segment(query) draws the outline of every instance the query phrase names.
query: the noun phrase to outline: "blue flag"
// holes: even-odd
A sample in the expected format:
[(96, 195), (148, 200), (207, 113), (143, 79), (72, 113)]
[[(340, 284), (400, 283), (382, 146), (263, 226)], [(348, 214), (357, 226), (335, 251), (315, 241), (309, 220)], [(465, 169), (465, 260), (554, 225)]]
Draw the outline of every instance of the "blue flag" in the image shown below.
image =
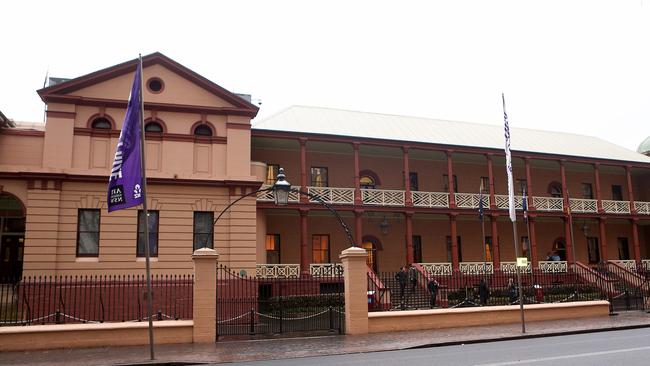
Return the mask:
[(479, 213), (479, 218), (483, 219), (484, 211), (483, 200), (482, 191), (482, 187), (479, 192), (479, 201), (478, 205), (479, 205), (478, 209)]
[(527, 204), (527, 199), (526, 190), (525, 188), (523, 189), (522, 204), (524, 220), (526, 222), (528, 221)]
[(126, 114), (118, 142), (114, 160), (109, 180), (108, 195), (108, 212), (131, 207), (142, 204), (144, 198), (142, 192), (142, 179), (140, 142), (141, 134), (141, 66), (139, 65), (136, 71), (128, 103)]

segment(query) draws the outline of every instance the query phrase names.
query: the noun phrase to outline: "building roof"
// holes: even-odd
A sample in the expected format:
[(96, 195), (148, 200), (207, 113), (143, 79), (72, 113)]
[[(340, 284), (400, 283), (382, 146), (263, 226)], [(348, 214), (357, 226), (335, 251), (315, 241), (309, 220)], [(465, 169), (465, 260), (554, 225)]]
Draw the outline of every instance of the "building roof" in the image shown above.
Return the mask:
[[(275, 131), (342, 136), (458, 146), (464, 146), (504, 150), (504, 131), (502, 126), (414, 117), (383, 114), (305, 106), (292, 106), (260, 121), (253, 121), (253, 130)], [(596, 137), (573, 134), (512, 127), (511, 121), (511, 150), (516, 151), (571, 156), (645, 163), (650, 163), (650, 158)]]
[(0, 128), (10, 128), (15, 127), (15, 125), (14, 121), (8, 118), (0, 111)]
[(650, 154), (650, 136), (648, 136), (639, 146), (637, 150), (638, 153), (646, 155)]

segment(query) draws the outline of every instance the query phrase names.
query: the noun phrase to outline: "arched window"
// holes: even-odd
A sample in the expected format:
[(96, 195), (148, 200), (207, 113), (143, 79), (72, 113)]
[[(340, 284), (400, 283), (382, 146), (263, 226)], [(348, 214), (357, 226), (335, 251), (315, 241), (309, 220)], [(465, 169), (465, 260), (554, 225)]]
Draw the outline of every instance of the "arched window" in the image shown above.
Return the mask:
[(360, 179), (360, 187), (363, 189), (373, 189), (376, 187), (376, 183), (372, 176), (362, 176)]
[(193, 133), (197, 136), (213, 136), (213, 132), (211, 128), (207, 125), (203, 124), (196, 126)]
[(367, 265), (371, 268), (376, 272), (378, 271), (377, 258), (377, 251), (381, 249), (381, 243), (376, 237), (369, 235), (365, 235), (362, 239), (361, 247), (366, 250), (367, 255), (366, 260)]
[(548, 188), (548, 192), (551, 196), (552, 197), (562, 197), (562, 187), (560, 183), (558, 182), (553, 182), (549, 184)]
[(111, 123), (107, 118), (103, 117), (98, 117), (93, 120), (91, 124), (91, 128), (96, 129), (106, 129), (110, 130), (112, 128), (112, 124)]
[(149, 132), (162, 133), (163, 131), (162, 125), (160, 123), (153, 121), (152, 122), (148, 122), (145, 126), (145, 132)]

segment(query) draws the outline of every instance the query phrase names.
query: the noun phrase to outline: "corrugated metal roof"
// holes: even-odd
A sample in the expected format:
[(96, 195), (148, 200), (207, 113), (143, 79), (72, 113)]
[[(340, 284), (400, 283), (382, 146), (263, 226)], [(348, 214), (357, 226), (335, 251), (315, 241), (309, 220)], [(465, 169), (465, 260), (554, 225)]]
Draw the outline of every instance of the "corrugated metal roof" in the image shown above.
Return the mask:
[[(253, 122), (253, 130), (263, 130), (332, 135), (449, 145), (504, 149), (504, 132), (502, 126), (414, 117), (391, 115), (306, 106), (292, 106), (265, 119)], [(566, 133), (511, 127), (511, 150), (520, 151), (646, 163), (650, 163), (650, 158), (596, 137)]]

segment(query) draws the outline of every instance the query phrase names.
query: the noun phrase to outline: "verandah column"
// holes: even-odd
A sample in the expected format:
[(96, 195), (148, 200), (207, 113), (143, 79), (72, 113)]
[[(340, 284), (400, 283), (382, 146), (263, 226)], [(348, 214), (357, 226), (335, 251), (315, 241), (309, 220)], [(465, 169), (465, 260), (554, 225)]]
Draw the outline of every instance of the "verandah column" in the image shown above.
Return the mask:
[(524, 160), (525, 164), (526, 182), (527, 188), (526, 186), (527, 191), (528, 203), (528, 210), (530, 210), (534, 211), (535, 209), (533, 196), (533, 192), (532, 177), (530, 165), (530, 158), (525, 156)]
[[(299, 138), (300, 150), (300, 165), (301, 173), (300, 171), (301, 183), (301, 190), (307, 191), (307, 173), (306, 152), (306, 148), (307, 138)], [(300, 203), (309, 203), (309, 198), (305, 195), (300, 195)]]
[(453, 183), (453, 172), (452, 157), (452, 153), (451, 149), (446, 151), (447, 157), (447, 165), (448, 181), (449, 203), (449, 207), (452, 208), (456, 208), (455, 195)]
[(496, 209), (495, 194), (494, 180), (493, 169), (493, 160), (492, 158), (493, 154), (486, 154), (488, 166), (488, 170), (489, 190), (489, 201), (490, 209)]
[(216, 282), (218, 254), (215, 250), (207, 248), (202, 248), (195, 251), (192, 256), (194, 267), (193, 302), (193, 343), (211, 343), (216, 341), (216, 315), (217, 311), (216, 306)]
[(493, 249), (493, 258), (494, 268), (500, 268), (500, 254), (499, 245), (497, 224), (498, 220), (498, 215), (494, 214), (490, 216), (491, 224), (492, 245)]
[(632, 183), (631, 171), (631, 167), (632, 166), (628, 165), (625, 167), (626, 171), (626, 178), (628, 194), (628, 198), (630, 207), (630, 211), (632, 214), (636, 214), (636, 208), (634, 202), (633, 188)]
[(410, 179), (409, 156), (409, 146), (403, 146), (403, 166), (404, 174), (405, 196), (405, 206), (413, 206), (412, 199), (410, 183)]
[(570, 205), (568, 195), (568, 190), (567, 186), (566, 177), (565, 160), (563, 159), (559, 161), (560, 165), (561, 179), (562, 190), (563, 202), (565, 214), (570, 209)]
[(355, 220), (355, 241), (358, 246), (362, 246), (362, 234), (363, 230), (362, 225), (362, 220), (364, 211), (362, 210), (354, 210)]
[(364, 249), (357, 247), (351, 247), (342, 251), (339, 257), (341, 260), (343, 268), (344, 286), (345, 316), (345, 328), (346, 334), (368, 334), (368, 308), (367, 301), (368, 277), (367, 273), (368, 269), (366, 262), (367, 255)]
[(458, 247), (457, 236), (457, 225), (456, 218), (457, 214), (451, 213), (453, 214), (449, 214), (450, 222), (451, 247), (452, 255), (452, 267), (455, 271), (459, 269)]
[(362, 205), (362, 200), (360, 188), (360, 162), (359, 153), (360, 143), (355, 142), (351, 145), (353, 146), (354, 162), (354, 205)]
[(632, 225), (632, 237), (634, 254), (634, 258), (637, 263), (640, 264), (641, 262), (640, 247), (638, 229), (638, 218), (634, 218), (630, 220)]
[(307, 251), (308, 245), (308, 219), (309, 209), (302, 208), (299, 210), (300, 214), (300, 261), (301, 275), (306, 275), (310, 274), (308, 257)]
[(535, 217), (529, 216), (528, 221), (530, 238), (529, 238), (531, 254), (532, 267), (537, 269), (538, 265), (538, 256), (536, 238)]
[(597, 205), (597, 209), (598, 213), (604, 213), (604, 210), (602, 206), (602, 203), (600, 179), (599, 169), (600, 165), (599, 163), (595, 163), (594, 165), (593, 163), (594, 171), (594, 175), (596, 194)]
[(405, 236), (406, 242), (406, 263), (409, 264), (413, 263), (414, 259), (413, 250), (413, 244), (412, 240), (413, 234), (412, 223), (412, 219), (414, 212), (405, 212), (406, 238)]
[(566, 259), (568, 263), (572, 264), (573, 262), (573, 256), (574, 254), (572, 250), (573, 246), (571, 240), (571, 224), (568, 216), (564, 216), (566, 217), (563, 217), (564, 224), (565, 238), (566, 248), (565, 246)]
[(608, 257), (607, 254), (607, 239), (606, 235), (605, 218), (600, 217), (602, 218), (599, 218), (599, 225), (600, 237), (601, 261), (606, 261)]

